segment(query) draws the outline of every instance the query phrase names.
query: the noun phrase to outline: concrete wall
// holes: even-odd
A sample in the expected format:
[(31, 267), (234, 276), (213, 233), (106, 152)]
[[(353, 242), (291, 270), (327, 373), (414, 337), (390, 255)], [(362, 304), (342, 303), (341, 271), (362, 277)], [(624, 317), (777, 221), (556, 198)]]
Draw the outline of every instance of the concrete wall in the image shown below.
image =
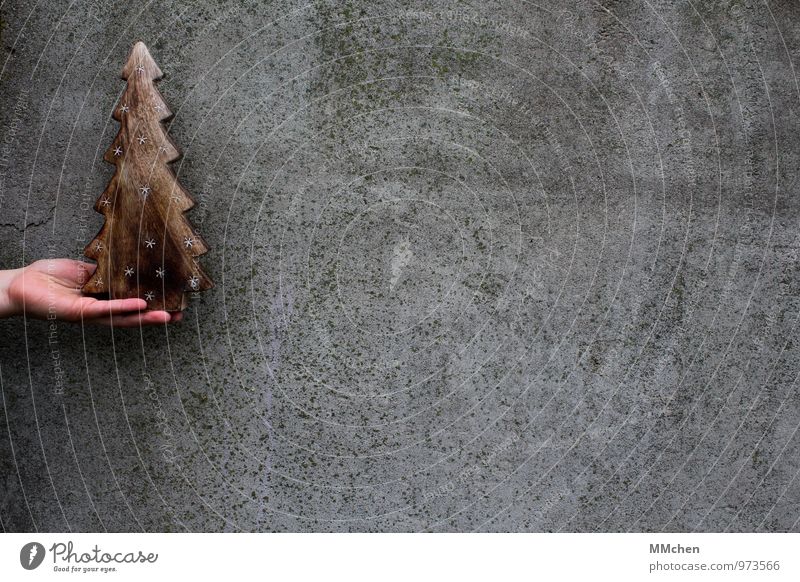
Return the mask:
[(188, 214), (213, 249), (202, 261), (218, 286), (192, 300), (184, 322), (173, 327), (115, 331), (17, 319), (0, 322), (0, 518), (4, 530), (243, 530), (780, 531), (800, 529), (800, 396), (798, 392), (798, 144), (800, 7), (792, 0), (493, 2), (488, 3), (111, 1), (33, 3), (9, 0), (0, 7), (0, 267), (11, 268), (48, 256), (78, 257), (103, 220), (91, 208), (113, 172), (100, 158), (118, 129), (110, 114), (125, 84), (117, 77), (131, 43), (143, 39), (166, 75), (159, 88), (176, 114), (168, 129), (185, 154), (175, 171), (199, 204)]

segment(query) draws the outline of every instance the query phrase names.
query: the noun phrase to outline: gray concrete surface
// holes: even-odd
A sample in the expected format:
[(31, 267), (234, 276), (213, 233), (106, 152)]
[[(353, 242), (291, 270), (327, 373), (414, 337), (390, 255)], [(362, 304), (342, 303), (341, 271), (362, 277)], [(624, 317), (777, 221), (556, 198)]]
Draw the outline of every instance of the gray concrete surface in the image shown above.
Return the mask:
[(6, 0), (0, 6), (0, 263), (5, 269), (52, 256), (78, 257), (102, 221), (90, 208), (113, 172), (100, 158), (118, 128), (109, 115), (124, 85), (117, 75), (132, 42), (143, 39), (166, 74), (159, 88), (176, 113), (169, 131), (186, 154), (175, 170), (199, 203), (189, 214), (213, 249), (203, 261), (218, 287), (193, 299), (185, 321), (176, 327), (122, 331), (16, 319), (0, 322), (0, 517), (2, 529), (51, 531), (779, 531), (800, 530), (800, 396), (798, 392), (798, 146), (800, 7), (792, 0), (493, 2), (112, 2), (101, 0), (39, 4)]

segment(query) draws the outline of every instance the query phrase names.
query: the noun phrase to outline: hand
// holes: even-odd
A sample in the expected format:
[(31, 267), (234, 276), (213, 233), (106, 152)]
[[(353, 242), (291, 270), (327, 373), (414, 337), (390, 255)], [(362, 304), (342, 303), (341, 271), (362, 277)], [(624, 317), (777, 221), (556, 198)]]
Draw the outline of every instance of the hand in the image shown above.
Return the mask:
[(0, 271), (0, 318), (24, 314), (28, 317), (108, 325), (116, 327), (130, 327), (178, 322), (182, 319), (182, 313), (172, 313), (164, 311), (144, 311), (148, 303), (143, 299), (135, 298), (111, 300), (100, 300), (82, 295), (80, 288), (97, 267), (93, 264), (69, 259), (49, 259), (37, 261), (20, 269)]

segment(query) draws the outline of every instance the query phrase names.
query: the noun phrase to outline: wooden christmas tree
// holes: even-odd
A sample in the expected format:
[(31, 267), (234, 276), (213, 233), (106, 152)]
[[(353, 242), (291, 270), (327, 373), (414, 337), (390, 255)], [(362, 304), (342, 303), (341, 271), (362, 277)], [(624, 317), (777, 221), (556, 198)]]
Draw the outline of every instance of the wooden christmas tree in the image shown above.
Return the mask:
[(180, 311), (186, 307), (186, 293), (210, 289), (214, 284), (200, 267), (197, 257), (209, 250), (183, 213), (195, 204), (188, 192), (182, 187), (168, 164), (180, 158), (180, 152), (170, 138), (163, 123), (173, 115), (153, 83), (163, 76), (143, 42), (136, 42), (122, 71), (127, 87), (112, 116), (120, 123), (119, 132), (103, 158), (116, 166), (115, 174), (95, 205), (95, 210), (105, 216), (105, 223), (98, 234), (85, 249), (84, 254), (98, 263), (96, 271), (83, 287), (84, 293), (105, 295), (113, 299), (136, 297), (146, 299), (150, 310)]

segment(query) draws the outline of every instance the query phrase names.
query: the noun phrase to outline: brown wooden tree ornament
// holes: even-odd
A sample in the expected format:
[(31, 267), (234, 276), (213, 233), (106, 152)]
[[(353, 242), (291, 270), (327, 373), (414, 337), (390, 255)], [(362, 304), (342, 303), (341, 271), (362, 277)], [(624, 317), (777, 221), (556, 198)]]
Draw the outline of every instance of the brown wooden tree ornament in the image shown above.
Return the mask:
[(127, 87), (112, 116), (120, 123), (119, 132), (104, 156), (106, 161), (116, 166), (115, 174), (95, 205), (95, 210), (105, 216), (105, 222), (99, 233), (85, 249), (84, 254), (97, 262), (97, 270), (82, 288), (85, 293), (107, 296), (113, 299), (137, 297), (147, 300), (148, 310), (181, 311), (187, 306), (186, 293), (210, 289), (214, 284), (201, 268), (197, 257), (206, 253), (209, 249), (183, 213), (195, 205), (188, 192), (182, 187), (168, 164), (180, 158), (181, 154), (170, 138), (162, 122), (173, 116), (153, 82), (164, 76), (143, 42), (136, 42), (122, 71), (122, 78), (127, 80)]

